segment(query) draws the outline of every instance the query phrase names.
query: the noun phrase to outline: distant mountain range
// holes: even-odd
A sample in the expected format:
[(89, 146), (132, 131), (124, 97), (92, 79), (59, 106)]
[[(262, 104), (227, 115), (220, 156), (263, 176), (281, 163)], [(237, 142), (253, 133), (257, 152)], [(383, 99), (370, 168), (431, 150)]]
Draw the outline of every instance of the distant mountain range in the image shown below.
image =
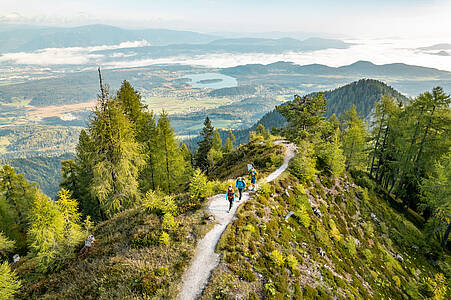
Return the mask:
[(266, 65), (258, 64), (251, 64), (222, 69), (221, 73), (232, 76), (249, 75), (276, 74), (281, 73), (286, 74), (339, 75), (347, 76), (352, 75), (362, 76), (366, 77), (383, 76), (418, 77), (442, 77), (451, 78), (451, 72), (431, 68), (398, 63), (379, 65), (374, 64), (368, 61), (358, 61), (349, 65), (338, 67), (331, 67), (319, 64), (299, 65), (289, 62), (278, 62)]
[(340, 49), (348, 48), (351, 44), (336, 39), (310, 38), (302, 41), (292, 38), (278, 38), (274, 39), (264, 38), (247, 38), (223, 39), (219, 36), (189, 31), (183, 31), (163, 29), (151, 29), (133, 30), (104, 25), (91, 25), (71, 28), (49, 27), (10, 27), (0, 31), (0, 52), (27, 52), (47, 48), (83, 47), (103, 45), (117, 45), (124, 42), (146, 40), (151, 46), (139, 50), (138, 54), (151, 53), (158, 57), (160, 52), (172, 55), (194, 51), (262, 52), (276, 52), (292, 50), (305, 51), (333, 48)]
[(0, 52), (8, 52), (31, 51), (46, 48), (83, 47), (102, 45), (115, 45), (129, 41), (145, 40), (154, 45), (166, 45), (178, 43), (207, 43), (219, 38), (216, 36), (189, 31), (183, 31), (163, 29), (154, 29), (132, 30), (105, 25), (89, 25), (85, 26), (71, 28), (49, 27), (12, 27), (9, 29), (0, 31)]

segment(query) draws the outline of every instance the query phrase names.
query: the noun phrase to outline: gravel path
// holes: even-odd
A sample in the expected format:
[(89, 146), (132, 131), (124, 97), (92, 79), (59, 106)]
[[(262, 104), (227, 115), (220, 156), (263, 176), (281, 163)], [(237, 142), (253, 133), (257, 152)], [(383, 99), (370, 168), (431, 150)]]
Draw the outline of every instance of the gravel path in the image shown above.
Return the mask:
[[(183, 300), (191, 300), (198, 299), (201, 295), (203, 290), (207, 284), (212, 271), (216, 268), (220, 261), (220, 255), (214, 251), (218, 241), (226, 227), (233, 219), (235, 215), (237, 207), (249, 199), (249, 193), (244, 191), (242, 201), (235, 201), (234, 205), (229, 213), (227, 213), (229, 203), (225, 198), (225, 194), (219, 194), (212, 197), (206, 210), (214, 215), (217, 223), (212, 230), (207, 233), (202, 240), (199, 241), (194, 258), (190, 267), (185, 273), (183, 277), (183, 284), (178, 299)], [(295, 156), (296, 149), (295, 145), (282, 141), (276, 141), (275, 144), (285, 144), (286, 150), (283, 165), (263, 180), (268, 182), (272, 181), (282, 174), (287, 169), (289, 161)]]

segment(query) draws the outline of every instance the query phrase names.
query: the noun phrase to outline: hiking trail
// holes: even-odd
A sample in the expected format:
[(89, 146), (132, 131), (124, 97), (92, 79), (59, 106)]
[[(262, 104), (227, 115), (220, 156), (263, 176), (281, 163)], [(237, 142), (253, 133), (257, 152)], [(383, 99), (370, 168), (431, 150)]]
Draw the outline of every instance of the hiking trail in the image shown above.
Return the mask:
[[(250, 197), (248, 192), (244, 192), (241, 201), (236, 200), (229, 214), (227, 212), (229, 203), (225, 198), (225, 194), (219, 194), (211, 197), (206, 210), (214, 215), (217, 222), (213, 229), (208, 232), (198, 243), (195, 255), (188, 270), (185, 273), (182, 280), (182, 287), (178, 297), (181, 300), (193, 300), (199, 298), (207, 284), (212, 271), (217, 267), (220, 261), (220, 254), (215, 252), (215, 248), (218, 241), (228, 224), (234, 219), (237, 208), (242, 204), (247, 201)], [(283, 144), (286, 149), (283, 165), (264, 179), (266, 182), (270, 182), (277, 178), (287, 169), (289, 161), (295, 156), (296, 145), (280, 140), (273, 143), (277, 145)]]

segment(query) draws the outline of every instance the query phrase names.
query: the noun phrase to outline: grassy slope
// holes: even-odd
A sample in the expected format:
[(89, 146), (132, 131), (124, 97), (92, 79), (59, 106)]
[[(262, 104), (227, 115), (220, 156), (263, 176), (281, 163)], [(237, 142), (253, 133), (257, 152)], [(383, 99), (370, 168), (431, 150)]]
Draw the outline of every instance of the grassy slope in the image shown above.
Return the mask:
[(112, 219), (99, 224), (93, 231), (97, 241), (86, 257), (78, 256), (59, 272), (52, 273), (40, 279), (33, 279), (33, 275), (23, 273), (28, 271), (26, 261), (17, 270), (24, 280), (24, 288), (20, 296), (21, 299), (160, 299), (176, 298), (182, 275), (189, 263), (194, 253), (197, 242), (208, 230), (211, 224), (205, 220), (203, 211), (199, 210), (193, 213), (186, 213), (175, 218), (181, 224), (171, 236), (172, 241), (169, 247), (158, 243), (161, 232), (161, 222), (157, 215), (147, 213), (139, 207), (123, 212)]
[[(217, 246), (223, 257), (221, 264), (214, 272), (209, 284), (204, 292), (203, 299), (263, 299), (287, 299), (287, 295), (300, 299), (382, 299), (420, 299), (424, 277), (434, 277), (440, 268), (450, 276), (450, 260), (448, 254), (440, 260), (433, 259), (440, 266), (433, 266), (426, 257), (431, 258), (423, 233), (403, 216), (399, 214), (373, 192), (368, 192), (344, 177), (334, 181), (327, 177), (318, 178), (301, 192), (297, 179), (286, 173), (277, 183), (267, 188), (239, 209), (237, 219), (226, 230)], [(285, 222), (284, 218), (288, 212), (298, 210), (301, 202), (306, 204), (307, 217), (296, 214)], [(318, 217), (313, 214), (311, 207), (319, 207), (323, 217)], [(399, 253), (403, 258), (403, 263), (394, 258)], [(284, 259), (278, 263), (277, 250)], [(291, 267), (286, 258), (290, 255), (292, 260)], [(376, 214), (377, 222), (371, 217), (371, 213)], [(308, 226), (301, 225), (310, 218)], [(320, 255), (320, 248), (326, 255)], [(423, 290), (423, 296), (428, 293)]]

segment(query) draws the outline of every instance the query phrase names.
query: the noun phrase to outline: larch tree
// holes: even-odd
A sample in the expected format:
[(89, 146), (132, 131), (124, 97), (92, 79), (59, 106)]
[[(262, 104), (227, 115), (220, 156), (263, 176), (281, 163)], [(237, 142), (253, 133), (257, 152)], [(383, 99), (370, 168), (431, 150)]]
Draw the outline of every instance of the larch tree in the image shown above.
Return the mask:
[(223, 151), (225, 153), (229, 153), (233, 152), (234, 148), (234, 144), (236, 143), (236, 139), (232, 131), (233, 130), (229, 130), (228, 136), (225, 143)]
[(446, 155), (445, 155), (434, 164), (434, 169), (428, 177), (424, 178), (421, 184), (422, 200), (422, 208), (429, 210), (432, 214), (427, 223), (426, 231), (430, 237), (435, 236), (445, 250), (446, 248), (451, 231), (451, 148)]
[(144, 163), (141, 146), (135, 139), (136, 134), (129, 120), (124, 114), (121, 102), (115, 98), (109, 97), (103, 88), (102, 93), (99, 97), (99, 103), (95, 109), (94, 114), (89, 125), (89, 132), (93, 148), (92, 161), (93, 178), (90, 187), (92, 193), (99, 201), (105, 214), (110, 217), (116, 213), (133, 206), (140, 199), (140, 195), (138, 187), (138, 172), (140, 168)]
[(343, 125), (342, 138), (343, 152), (346, 158), (346, 169), (354, 167), (361, 167), (365, 159), (365, 155), (366, 137), (367, 133), (364, 124), (363, 120), (358, 116), (355, 105), (353, 105), (350, 110), (346, 112), (343, 116)]

